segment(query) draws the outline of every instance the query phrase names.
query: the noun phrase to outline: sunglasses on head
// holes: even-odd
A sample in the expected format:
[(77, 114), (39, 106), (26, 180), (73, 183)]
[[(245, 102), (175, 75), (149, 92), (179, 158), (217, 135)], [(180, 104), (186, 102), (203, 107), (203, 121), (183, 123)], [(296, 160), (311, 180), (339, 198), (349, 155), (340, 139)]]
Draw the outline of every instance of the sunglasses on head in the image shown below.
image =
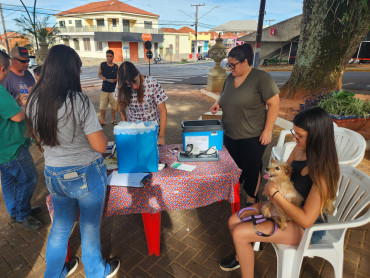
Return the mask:
[(29, 59), (27, 60), (22, 60), (14, 57), (14, 59), (15, 59), (20, 62), (24, 64), (27, 63), (31, 62), (30, 61)]

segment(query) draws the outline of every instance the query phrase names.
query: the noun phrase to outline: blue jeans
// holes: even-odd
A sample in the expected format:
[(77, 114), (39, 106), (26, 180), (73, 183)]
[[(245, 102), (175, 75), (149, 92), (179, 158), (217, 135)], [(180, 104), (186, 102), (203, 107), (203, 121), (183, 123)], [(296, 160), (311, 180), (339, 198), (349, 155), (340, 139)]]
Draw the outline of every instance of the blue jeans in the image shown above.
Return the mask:
[(51, 194), (54, 208), (54, 217), (47, 244), (45, 277), (49, 278), (56, 277), (66, 277), (67, 271), (65, 267), (65, 260), (67, 252), (67, 244), (75, 222), (76, 214), (79, 208), (80, 214), (80, 220), (79, 222), (81, 235), (82, 257), (86, 277), (94, 277), (101, 278), (106, 276), (110, 272), (110, 267), (101, 256), (100, 227), (104, 206), (107, 182), (106, 167), (102, 158), (85, 165), (66, 167), (53, 167), (45, 166), (45, 179), (48, 189)]
[(31, 206), (30, 201), (38, 179), (38, 174), (32, 157), (28, 149), (28, 148), (21, 146), (17, 158), (9, 162), (0, 164), (1, 178), (1, 183), (5, 204), (8, 212), (11, 218), (15, 217), (18, 222), (21, 222), (27, 219), (31, 212)]

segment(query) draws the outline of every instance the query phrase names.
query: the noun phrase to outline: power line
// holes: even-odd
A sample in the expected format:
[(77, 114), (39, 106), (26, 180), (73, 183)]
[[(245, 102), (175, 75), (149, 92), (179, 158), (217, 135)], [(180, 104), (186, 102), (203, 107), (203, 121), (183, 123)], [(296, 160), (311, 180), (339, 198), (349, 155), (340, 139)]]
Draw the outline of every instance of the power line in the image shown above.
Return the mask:
[(271, 22), (275, 21), (275, 19), (265, 19), (267, 20), (264, 20), (268, 22), (268, 26), (272, 25), (271, 24)]

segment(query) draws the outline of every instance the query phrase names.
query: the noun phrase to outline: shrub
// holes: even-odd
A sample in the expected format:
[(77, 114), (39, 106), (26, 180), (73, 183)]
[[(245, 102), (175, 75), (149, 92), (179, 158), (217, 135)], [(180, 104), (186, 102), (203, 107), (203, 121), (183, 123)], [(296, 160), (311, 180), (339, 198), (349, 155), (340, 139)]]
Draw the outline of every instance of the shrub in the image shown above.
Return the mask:
[(341, 116), (349, 116), (353, 115), (359, 117), (369, 117), (370, 111), (370, 100), (362, 100), (354, 97), (355, 93), (347, 92), (349, 91), (340, 90), (336, 91), (334, 90), (330, 92), (321, 92), (314, 96), (310, 95), (303, 97), (304, 103), (299, 105), (299, 109), (295, 111), (300, 112), (307, 109), (313, 107), (318, 106), (322, 108), (332, 115)]

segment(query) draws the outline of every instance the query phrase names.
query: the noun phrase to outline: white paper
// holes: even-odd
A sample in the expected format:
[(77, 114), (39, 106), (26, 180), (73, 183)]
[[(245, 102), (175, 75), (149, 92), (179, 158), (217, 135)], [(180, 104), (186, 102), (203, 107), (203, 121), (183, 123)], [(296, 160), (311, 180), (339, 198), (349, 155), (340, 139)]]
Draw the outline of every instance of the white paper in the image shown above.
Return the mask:
[(209, 136), (185, 136), (185, 146), (189, 144), (194, 144), (192, 145), (198, 147), (200, 151), (204, 151), (208, 149), (209, 147)]
[(131, 187), (142, 187), (141, 181), (147, 176), (150, 174), (146, 173), (125, 173), (119, 174), (118, 171), (113, 171), (108, 177), (108, 185), (120, 186)]
[(187, 171), (191, 172), (192, 171), (196, 168), (196, 166), (185, 164), (177, 162), (175, 162), (170, 166), (173, 168), (180, 170)]

